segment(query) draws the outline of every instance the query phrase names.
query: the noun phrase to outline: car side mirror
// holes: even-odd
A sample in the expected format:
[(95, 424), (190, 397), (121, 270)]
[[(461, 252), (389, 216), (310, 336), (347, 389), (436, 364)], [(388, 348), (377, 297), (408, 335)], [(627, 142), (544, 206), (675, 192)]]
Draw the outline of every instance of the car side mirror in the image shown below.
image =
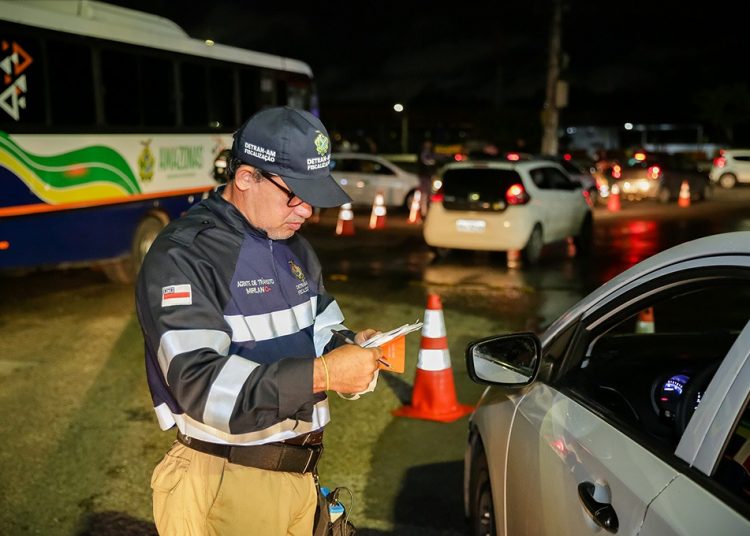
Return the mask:
[(510, 387), (518, 387), (527, 385), (535, 379), (541, 360), (541, 343), (536, 335), (532, 333), (519, 333), (508, 335), (491, 337), (474, 342), (467, 347), (466, 354), (467, 371), (474, 382), (482, 384), (499, 385)]

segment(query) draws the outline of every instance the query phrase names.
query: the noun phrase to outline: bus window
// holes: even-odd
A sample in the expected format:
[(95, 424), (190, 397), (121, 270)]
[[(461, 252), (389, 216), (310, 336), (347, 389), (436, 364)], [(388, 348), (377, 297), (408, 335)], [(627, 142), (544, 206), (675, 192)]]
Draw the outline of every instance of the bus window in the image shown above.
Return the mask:
[(78, 126), (87, 126), (95, 123), (95, 106), (91, 51), (90, 47), (85, 45), (66, 41), (48, 40), (46, 45), (52, 119), (54, 125), (63, 127)]
[(240, 98), (240, 110), (241, 118), (248, 118), (259, 109), (259, 99), (260, 79), (258, 71), (254, 69), (241, 68), (239, 74), (240, 90), (239, 88)]
[(209, 103), (210, 113), (209, 126), (213, 128), (225, 127), (229, 125), (235, 125), (237, 122), (234, 117), (234, 93), (233, 72), (231, 68), (222, 66), (211, 66), (209, 70)]
[(260, 106), (262, 108), (276, 105), (276, 90), (275, 92), (276, 82), (273, 73), (263, 72), (260, 79), (260, 91), (261, 93)]
[(137, 126), (141, 124), (140, 112), (141, 108), (141, 92), (137, 89), (141, 87), (139, 80), (139, 58), (133, 54), (117, 50), (111, 50), (103, 49), (100, 54), (100, 59), (105, 120), (105, 124), (119, 126)]
[(174, 62), (166, 59), (144, 56), (141, 61), (141, 84), (147, 89), (142, 101), (143, 109), (143, 122), (145, 126), (160, 127), (174, 127), (177, 122), (177, 104), (175, 96), (175, 77)]
[(208, 127), (207, 90), (207, 68), (202, 64), (187, 62), (183, 62), (180, 66), (180, 88), (182, 99), (181, 106), (183, 122), (183, 126), (188, 127)]

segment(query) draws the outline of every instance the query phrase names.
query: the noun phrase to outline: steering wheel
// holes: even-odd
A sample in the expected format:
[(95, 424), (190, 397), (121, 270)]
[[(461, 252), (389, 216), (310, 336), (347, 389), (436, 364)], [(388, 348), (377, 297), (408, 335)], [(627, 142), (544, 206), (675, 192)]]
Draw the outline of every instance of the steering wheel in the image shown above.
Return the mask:
[(678, 436), (682, 436), (699, 403), (721, 362), (721, 359), (704, 367), (689, 379), (677, 406), (675, 423)]

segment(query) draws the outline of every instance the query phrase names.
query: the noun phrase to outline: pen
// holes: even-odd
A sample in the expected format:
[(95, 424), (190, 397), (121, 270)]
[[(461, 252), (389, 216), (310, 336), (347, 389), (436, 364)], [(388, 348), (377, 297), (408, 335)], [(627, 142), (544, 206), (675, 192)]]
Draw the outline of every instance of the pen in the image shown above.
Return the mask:
[[(343, 332), (332, 329), (331, 332), (340, 338), (345, 342), (349, 344), (357, 344)], [(379, 362), (385, 366), (390, 368), (391, 364), (381, 358), (378, 358), (378, 362)]]

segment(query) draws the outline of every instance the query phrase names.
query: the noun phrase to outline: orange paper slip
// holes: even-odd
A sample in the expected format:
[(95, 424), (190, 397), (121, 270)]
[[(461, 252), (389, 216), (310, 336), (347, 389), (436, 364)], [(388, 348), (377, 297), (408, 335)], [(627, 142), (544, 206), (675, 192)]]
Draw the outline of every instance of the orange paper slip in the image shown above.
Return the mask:
[(383, 359), (389, 363), (390, 367), (381, 364), (379, 368), (385, 370), (392, 372), (403, 373), (405, 369), (405, 338), (406, 334), (419, 329), (423, 326), (422, 321), (418, 321), (412, 324), (407, 324), (369, 339), (363, 343), (362, 347), (380, 347), (383, 353)]

